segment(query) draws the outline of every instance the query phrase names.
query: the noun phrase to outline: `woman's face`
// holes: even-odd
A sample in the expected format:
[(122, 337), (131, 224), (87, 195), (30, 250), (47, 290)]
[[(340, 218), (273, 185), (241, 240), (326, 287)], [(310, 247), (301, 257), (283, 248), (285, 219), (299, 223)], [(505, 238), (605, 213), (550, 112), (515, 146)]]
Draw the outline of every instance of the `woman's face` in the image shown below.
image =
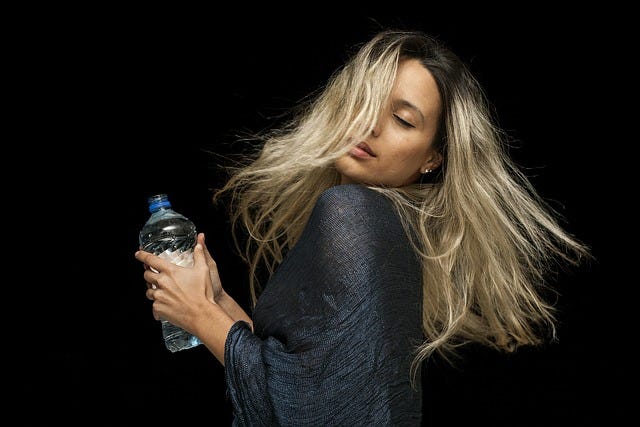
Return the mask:
[(416, 182), (425, 169), (436, 169), (440, 164), (443, 157), (432, 148), (442, 108), (441, 101), (437, 85), (431, 74), (418, 60), (408, 59), (400, 63), (390, 98), (390, 102), (380, 116), (379, 122), (367, 138), (355, 144), (347, 154), (336, 161), (335, 165), (341, 176), (341, 184), (354, 183), (399, 187)]

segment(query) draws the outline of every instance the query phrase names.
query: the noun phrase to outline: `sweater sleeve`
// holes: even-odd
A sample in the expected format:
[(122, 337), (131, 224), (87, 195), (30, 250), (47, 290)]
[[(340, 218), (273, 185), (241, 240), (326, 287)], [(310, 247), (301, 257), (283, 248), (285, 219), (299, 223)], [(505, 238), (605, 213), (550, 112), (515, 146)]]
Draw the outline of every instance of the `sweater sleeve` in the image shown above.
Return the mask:
[(419, 264), (403, 229), (389, 201), (380, 194), (366, 187), (354, 184), (332, 187), (321, 195), (297, 244), (292, 248), (267, 284), (254, 313), (254, 334), (245, 322), (236, 322), (230, 330), (225, 347), (225, 375), (237, 425), (420, 425), (421, 391), (411, 385), (409, 368), (415, 346), (421, 343), (421, 276)]

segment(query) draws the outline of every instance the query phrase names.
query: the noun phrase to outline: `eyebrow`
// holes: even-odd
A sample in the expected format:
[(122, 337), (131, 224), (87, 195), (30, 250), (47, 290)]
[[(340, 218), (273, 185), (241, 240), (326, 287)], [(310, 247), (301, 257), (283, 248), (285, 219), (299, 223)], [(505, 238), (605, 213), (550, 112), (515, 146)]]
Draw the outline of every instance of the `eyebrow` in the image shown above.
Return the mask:
[(418, 107), (407, 100), (405, 99), (399, 99), (394, 101), (393, 102), (394, 105), (400, 105), (401, 107), (405, 107), (414, 111), (418, 114), (419, 114), (421, 121), (424, 122), (425, 120), (424, 116), (422, 112)]

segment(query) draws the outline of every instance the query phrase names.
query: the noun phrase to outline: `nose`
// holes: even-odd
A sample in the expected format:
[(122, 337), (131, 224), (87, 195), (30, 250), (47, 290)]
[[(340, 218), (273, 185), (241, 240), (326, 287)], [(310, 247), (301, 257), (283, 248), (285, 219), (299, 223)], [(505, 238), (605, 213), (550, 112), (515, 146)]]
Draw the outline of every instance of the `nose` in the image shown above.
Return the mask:
[(381, 128), (379, 124), (377, 124), (372, 128), (371, 132), (372, 136), (377, 137), (379, 136), (381, 132)]

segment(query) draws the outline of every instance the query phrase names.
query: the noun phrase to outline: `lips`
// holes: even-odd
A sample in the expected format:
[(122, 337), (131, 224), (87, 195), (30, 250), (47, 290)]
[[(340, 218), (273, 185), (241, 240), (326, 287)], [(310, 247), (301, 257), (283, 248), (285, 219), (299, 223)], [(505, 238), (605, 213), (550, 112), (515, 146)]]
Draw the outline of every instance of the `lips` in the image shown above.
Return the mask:
[(361, 142), (353, 147), (350, 152), (353, 156), (362, 158), (362, 159), (366, 158), (377, 157), (376, 156), (372, 149), (365, 142)]
[(361, 142), (357, 144), (356, 147), (363, 151), (372, 157), (376, 157), (376, 155), (368, 145), (364, 142)]

